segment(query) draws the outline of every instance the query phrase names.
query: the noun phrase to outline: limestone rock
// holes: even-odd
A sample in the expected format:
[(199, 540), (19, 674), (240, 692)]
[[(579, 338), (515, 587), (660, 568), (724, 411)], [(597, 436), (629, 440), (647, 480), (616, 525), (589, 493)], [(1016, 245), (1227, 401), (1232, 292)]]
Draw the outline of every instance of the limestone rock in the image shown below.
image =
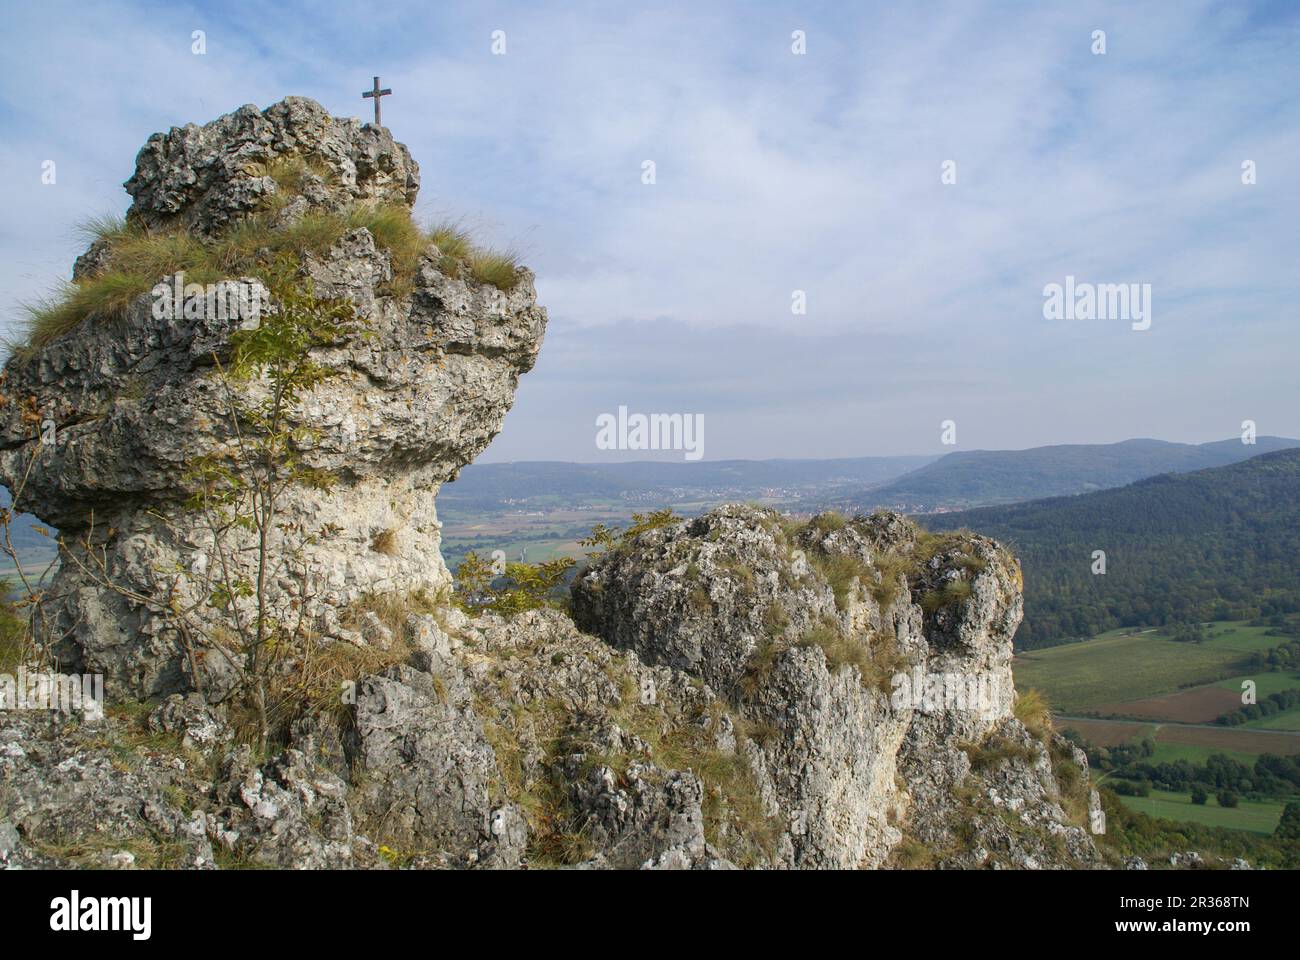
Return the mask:
[(150, 729), (157, 732), (174, 734), (180, 737), (182, 746), (187, 749), (206, 750), (226, 744), (233, 738), (233, 732), (223, 715), (196, 694), (184, 696), (177, 694), (169, 697), (151, 713), (148, 721)]
[(130, 854), (133, 865), (212, 870), (216, 858), (203, 829), (173, 804), (169, 788), (202, 789), (194, 786), (198, 766), (179, 753), (147, 751), (136, 744), (133, 750), (113, 752), (104, 745), (104, 731), (64, 719), (55, 711), (0, 712), (0, 867), (73, 867), (105, 868), (126, 866), (123, 852)]
[(152, 135), (137, 155), (135, 173), (124, 185), (134, 201), (129, 215), (151, 229), (181, 224), (200, 233), (213, 234), (257, 207), (265, 196), (276, 191), (276, 183), (266, 172), (266, 165), (285, 155), (304, 156), (325, 166), (335, 187), (320, 205), (338, 207), (357, 200), (414, 204), (420, 184), (419, 169), (404, 145), (396, 142), (385, 128), (360, 123), (356, 118), (333, 118), (317, 102), (301, 97), (289, 97), (263, 111), (250, 104), (203, 126), (190, 124)]
[[(230, 334), (248, 320), (155, 318), (147, 294), (130, 306), (120, 324), (87, 319), (37, 349), (18, 352), (5, 365), (0, 408), (0, 480), (13, 489), (25, 478), (22, 506), (60, 530), (68, 551), (52, 586), (47, 611), (64, 668), (105, 674), (110, 698), (163, 695), (200, 689), (209, 700), (222, 700), (238, 682), (234, 666), (224, 654), (178, 634), (166, 606), (201, 609), (220, 557), (202, 519), (185, 504), (197, 486), (189, 471), (196, 457), (235, 443), (229, 407), (214, 364), (228, 353)], [(271, 609), (284, 621), (300, 616), (326, 637), (353, 638), (345, 622), (350, 606), (369, 593), (445, 590), (450, 578), (440, 556), (435, 496), (498, 433), (521, 374), (533, 366), (547, 320), (526, 270), (508, 293), (464, 275), (444, 276), (437, 247), (426, 250), (409, 292), (394, 291), (390, 254), (360, 227), (302, 266), (320, 296), (350, 297), (364, 320), (364, 330), (313, 350), (313, 359), (335, 374), (303, 397), (288, 426), (314, 428), (319, 436), (297, 441), (302, 462), (335, 478), (329, 491), (294, 487), (283, 498), (270, 548), (294, 559), (270, 584)], [(201, 127), (191, 125), (152, 137), (137, 159), (129, 219), (150, 227), (184, 226), (197, 236), (215, 236), (277, 188), (265, 165), (288, 154), (326, 165), (331, 176), (311, 178), (301, 202), (330, 211), (361, 201), (411, 204), (419, 187), (418, 171), (408, 152), (382, 129), (330, 117), (313, 101), (290, 98), (263, 111), (248, 106)], [(93, 273), (103, 252), (92, 247), (78, 268)], [(42, 443), (42, 421), (55, 425), (54, 441)], [(235, 532), (229, 551), (246, 548)]]
[[(974, 813), (955, 798), (973, 790), (1024, 820), (1022, 834), (1063, 837), (1069, 855), (1088, 863), (1096, 857), (1090, 838), (1060, 808), (1048, 752), (1012, 716), (1011, 639), (1023, 611), (1018, 569), (1012, 559), (986, 538), (967, 536), (923, 544), (913, 524), (886, 513), (847, 522), (816, 521), (794, 530), (774, 511), (728, 505), (692, 519), (650, 530), (599, 558), (573, 585), (573, 611), (578, 625), (643, 658), (694, 674), (725, 694), (752, 732), (745, 748), (758, 775), (763, 801), (784, 827), (779, 862), (801, 868), (883, 865), (908, 828), (938, 845)], [(992, 738), (1008, 741), (1008, 755), (1034, 757), (1033, 762), (1005, 760), (973, 774), (967, 750)], [(1034, 866), (1043, 846), (999, 838), (980, 860), (1003, 858)]]
[(353, 819), (347, 799), (347, 786), (341, 779), (311, 764), (302, 752), (292, 749), (261, 767), (254, 765), (248, 747), (240, 748), (225, 757), (216, 790), (217, 810), (195, 814), (210, 837), (238, 862), (288, 869), (341, 869), (353, 866)]

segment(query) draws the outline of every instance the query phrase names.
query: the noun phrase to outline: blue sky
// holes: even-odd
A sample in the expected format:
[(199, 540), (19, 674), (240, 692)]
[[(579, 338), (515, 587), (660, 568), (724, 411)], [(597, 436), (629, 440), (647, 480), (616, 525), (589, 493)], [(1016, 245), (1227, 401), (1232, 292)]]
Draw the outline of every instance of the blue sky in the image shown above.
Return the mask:
[[(363, 13), (332, 4), (8, 3), (0, 49), (0, 300), (4, 317), (66, 275), (81, 246), (75, 224), (93, 214), (125, 210), (134, 154), (152, 132), (295, 94), (313, 97), (341, 116), (370, 113), (360, 94), (377, 72), (392, 90), (383, 119), (422, 165), (421, 216), (462, 218), (480, 238), (521, 249), (552, 321), (537, 369), (525, 378), (505, 429), (482, 459), (596, 459), (595, 418), (624, 404), (634, 411), (700, 413), (707, 419), (705, 458), (940, 453), (940, 421), (956, 420), (958, 450), (1147, 437), (1199, 441), (1234, 436), (1247, 418), (1263, 433), (1300, 436), (1300, 268), (1300, 5), (1174, 2), (1146, 4), (403, 3), (391, 0)], [(1069, 275), (1095, 283), (1151, 283), (1152, 329), (1138, 333), (1122, 320), (1045, 321), (1042, 288)], [(41, 162), (57, 161), (57, 184), (41, 185)], [(191, 31), (206, 31), (207, 54), (191, 54)], [(506, 32), (506, 56), (491, 54), (492, 31)], [(806, 292), (807, 314), (791, 314), (792, 291)], [(807, 54), (791, 54), (793, 30), (806, 32)], [(1255, 161), (1257, 184), (1241, 184), (1242, 161)], [(1091, 53), (1093, 30), (1106, 31), (1106, 55)], [(943, 161), (956, 161), (957, 183), (940, 183)], [(642, 184), (642, 161), (656, 162), (656, 184)]]

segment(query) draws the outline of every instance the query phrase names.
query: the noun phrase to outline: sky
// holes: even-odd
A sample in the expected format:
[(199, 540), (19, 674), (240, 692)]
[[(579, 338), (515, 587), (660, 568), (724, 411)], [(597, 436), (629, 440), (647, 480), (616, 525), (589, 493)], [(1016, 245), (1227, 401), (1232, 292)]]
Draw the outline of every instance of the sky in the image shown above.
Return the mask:
[[(1150, 437), (1195, 442), (1235, 437), (1249, 418), (1261, 434), (1300, 437), (1300, 3), (675, 3), (381, 3), (361, 9), (327, 3), (5, 3), (0, 48), (0, 315), (7, 330), (27, 302), (69, 276), (87, 217), (124, 211), (135, 153), (153, 132), (302, 94), (340, 115), (370, 116), (361, 94), (381, 74), (384, 122), (422, 166), (421, 218), (462, 220), (481, 241), (516, 248), (536, 274), (538, 297), (551, 318), (538, 364), (523, 380), (503, 430), (480, 461), (646, 459), (647, 453), (596, 448), (596, 418), (608, 412), (679, 413), (705, 418), (704, 459), (922, 454)], [(1070, 276), (1082, 284), (1150, 284), (1150, 329), (1134, 330), (1127, 318), (1046, 319), (1043, 289)], [(41, 183), (47, 160), (56, 162), (56, 183)]]

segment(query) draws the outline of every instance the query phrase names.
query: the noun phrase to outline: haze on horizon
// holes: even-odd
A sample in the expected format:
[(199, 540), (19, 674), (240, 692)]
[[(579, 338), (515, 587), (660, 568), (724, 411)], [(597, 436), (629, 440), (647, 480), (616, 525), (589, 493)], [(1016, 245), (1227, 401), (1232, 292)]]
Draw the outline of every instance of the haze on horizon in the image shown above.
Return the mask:
[[(552, 319), (537, 368), (524, 378), (504, 431), (480, 460), (651, 460), (649, 452), (596, 450), (596, 417), (618, 409), (705, 416), (704, 459), (833, 458), (1112, 442), (1144, 436), (1189, 443), (1233, 438), (1250, 418), (1261, 435), (1299, 437), (1300, 184), (1300, 8), (1284, 3), (1229, 5), (1200, 2), (1139, 9), (1120, 4), (951, 3), (931, 10), (730, 3), (704, 11), (684, 2), (632, 6), (489, 4), (467, 12), (392, 1), (365, 18), (329, 5), (109, 3), (86, 9), (60, 1), (8, 10), (0, 107), (0, 283), (7, 329), (22, 302), (66, 278), (83, 245), (74, 228), (90, 216), (125, 210), (134, 153), (152, 132), (293, 95), (311, 96), (339, 115), (369, 116), (362, 94), (376, 72), (395, 93), (384, 101), (384, 122), (422, 165), (421, 216), (461, 218), (483, 240), (520, 247)], [(1152, 327), (1134, 332), (1126, 320), (1044, 320), (1043, 286), (1065, 280), (1152, 285)], [(956, 421), (957, 445), (940, 444), (942, 421)], [(57, 161), (57, 184), (41, 185), (42, 162)], [(204, 30), (207, 53), (192, 54), (192, 31)], [(794, 30), (805, 31), (807, 54), (791, 53)], [(956, 184), (941, 183), (942, 163), (955, 161)], [(1097, 29), (1106, 31), (1106, 54), (1090, 52)], [(495, 30), (505, 31), (507, 54), (492, 54)], [(807, 314), (791, 313), (793, 292), (805, 293)], [(1250, 160), (1258, 182), (1242, 184), (1242, 162)], [(642, 183), (644, 161), (655, 161), (655, 184)]]

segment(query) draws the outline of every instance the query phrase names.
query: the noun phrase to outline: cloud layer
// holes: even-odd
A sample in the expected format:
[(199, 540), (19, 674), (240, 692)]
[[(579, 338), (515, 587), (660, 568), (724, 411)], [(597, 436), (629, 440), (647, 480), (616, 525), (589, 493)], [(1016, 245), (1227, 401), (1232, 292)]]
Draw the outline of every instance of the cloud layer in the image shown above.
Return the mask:
[[(1297, 395), (1300, 169), (1300, 17), (1287, 6), (1182, 3), (1135, 11), (1130, 5), (729, 5), (467, 4), (456, 9), (389, 2), (373, 15), (318, 4), (199, 6), (109, 3), (87, 11), (53, 3), (14, 9), (4, 44), (0, 153), (0, 277), (7, 307), (66, 275), (78, 248), (74, 224), (91, 214), (124, 209), (133, 153), (151, 132), (295, 93), (314, 97), (338, 114), (366, 115), (360, 94), (376, 71), (393, 90), (383, 117), (424, 168), (420, 214), (461, 217), (482, 237), (523, 250), (552, 318), (548, 341), (488, 459), (597, 459), (594, 418), (619, 407), (706, 415), (709, 458), (939, 452), (939, 421), (956, 419), (960, 449), (1110, 440), (1142, 435), (1195, 441), (1232, 435), (1248, 417), (1265, 433), (1300, 435)], [(1151, 283), (1155, 310), (1151, 330), (1134, 333), (1124, 321), (1044, 321), (1041, 288), (1068, 275), (1091, 281)], [(58, 162), (58, 185), (40, 185), (41, 161)], [(791, 54), (791, 31), (806, 31), (807, 55)], [(206, 31), (207, 54), (191, 54), (191, 31)], [(1241, 184), (1242, 161), (1255, 161), (1259, 183)], [(492, 31), (505, 31), (507, 55), (491, 54)], [(1090, 53), (1096, 29), (1106, 31), (1107, 54)], [(807, 314), (791, 313), (793, 291), (805, 291)], [(957, 183), (940, 183), (945, 160), (956, 162)], [(656, 183), (642, 183), (643, 161), (655, 162)]]

